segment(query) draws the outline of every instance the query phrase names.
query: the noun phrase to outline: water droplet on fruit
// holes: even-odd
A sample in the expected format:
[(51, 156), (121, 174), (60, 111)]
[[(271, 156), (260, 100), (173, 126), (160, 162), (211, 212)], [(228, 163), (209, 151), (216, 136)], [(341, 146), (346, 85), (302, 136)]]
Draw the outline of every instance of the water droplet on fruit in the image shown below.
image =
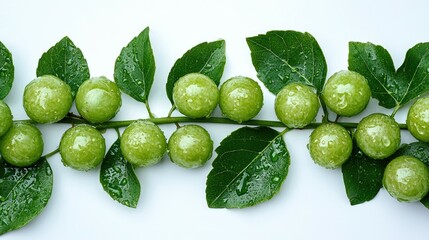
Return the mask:
[(390, 146), (391, 142), (389, 138), (387, 136), (383, 136), (382, 141), (383, 145), (386, 147)]

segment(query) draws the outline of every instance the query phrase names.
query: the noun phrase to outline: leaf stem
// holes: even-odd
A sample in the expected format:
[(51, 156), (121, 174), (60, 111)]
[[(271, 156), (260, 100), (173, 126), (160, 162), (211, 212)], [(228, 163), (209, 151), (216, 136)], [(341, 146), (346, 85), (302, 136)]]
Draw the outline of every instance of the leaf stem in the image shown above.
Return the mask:
[(42, 157), (47, 158), (48, 158), (58, 153), (59, 151), (59, 147), (57, 148), (53, 151), (49, 153), (48, 153)]
[(322, 97), (321, 98), (321, 94), (318, 95), (318, 96), (321, 106), (322, 106), (323, 114), (322, 122), (325, 123), (329, 122), (329, 112), (325, 103)]
[(146, 108), (150, 118), (152, 119), (155, 118), (152, 112), (151, 111), (150, 106), (148, 101), (148, 99), (145, 103)]
[(391, 115), (392, 118), (395, 116), (398, 111), (400, 107), (400, 105), (397, 105), (394, 109)]

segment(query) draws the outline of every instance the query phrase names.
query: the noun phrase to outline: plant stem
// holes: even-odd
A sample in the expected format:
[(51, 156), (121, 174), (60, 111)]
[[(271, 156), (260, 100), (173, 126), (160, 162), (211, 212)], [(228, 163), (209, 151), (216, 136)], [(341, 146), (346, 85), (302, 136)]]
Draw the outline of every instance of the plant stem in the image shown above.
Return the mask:
[[(141, 119), (143, 120), (152, 122), (160, 125), (167, 124), (190, 123), (215, 123), (224, 124), (245, 125), (275, 127), (285, 128), (285, 125), (279, 121), (267, 120), (250, 120), (245, 122), (239, 123), (223, 117), (217, 117), (203, 118), (195, 119), (187, 117), (162, 117), (158, 118)], [(66, 117), (59, 123), (67, 123), (80, 124), (84, 123), (92, 125), (99, 129), (113, 129), (117, 128), (126, 127), (136, 120), (111, 121), (99, 124), (92, 124), (80, 119)], [(346, 128), (356, 128), (358, 123), (350, 122), (337, 122), (337, 124), (341, 125)], [(309, 124), (302, 129), (313, 129), (324, 123), (322, 122), (317, 122)], [(399, 124), (401, 129), (407, 129), (406, 124)]]

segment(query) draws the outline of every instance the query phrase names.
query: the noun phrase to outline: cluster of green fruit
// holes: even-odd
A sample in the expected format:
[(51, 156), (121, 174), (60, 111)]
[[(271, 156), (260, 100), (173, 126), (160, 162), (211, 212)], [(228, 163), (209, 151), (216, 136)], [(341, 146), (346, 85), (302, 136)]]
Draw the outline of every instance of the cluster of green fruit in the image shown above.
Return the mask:
[[(105, 140), (99, 131), (92, 124), (102, 123), (114, 118), (121, 106), (121, 93), (115, 82), (103, 77), (89, 79), (80, 86), (74, 97), (68, 84), (54, 76), (46, 75), (35, 79), (26, 86), (24, 93), (24, 108), (27, 114), (34, 122), (43, 124), (57, 122), (65, 117), (68, 113), (75, 97), (76, 107), (79, 113), (89, 124), (80, 124), (69, 129), (62, 136), (59, 147), (59, 151), (64, 164), (78, 170), (89, 170), (94, 168), (103, 160), (106, 150)], [(167, 151), (172, 161), (178, 165), (187, 168), (193, 168), (203, 166), (211, 156), (213, 151), (213, 142), (208, 132), (203, 128), (197, 125), (188, 125), (180, 127), (171, 135), (168, 144), (161, 129), (151, 121), (136, 120), (125, 129), (121, 137), (120, 146), (125, 159), (136, 167), (145, 167), (153, 165), (160, 161)], [(174, 87), (173, 94), (175, 105), (181, 113), (192, 118), (209, 117), (218, 103), (226, 116), (235, 121), (240, 122), (248, 120), (257, 115), (262, 107), (263, 101), (262, 91), (259, 86), (254, 80), (243, 77), (234, 77), (224, 83), (220, 90), (212, 80), (203, 74), (193, 73), (184, 76), (177, 81)], [(23, 167), (32, 165), (40, 158), (43, 152), (44, 143), (41, 133), (37, 127), (27, 122), (19, 122), (13, 123), (10, 109), (4, 102), (0, 101), (0, 154), (9, 163), (15, 166)]]
[[(308, 147), (312, 158), (314, 162), (328, 169), (338, 168), (350, 158), (353, 148), (353, 137), (362, 152), (375, 161), (392, 156), (399, 148), (401, 141), (400, 127), (393, 117), (378, 112), (365, 117), (359, 122), (355, 131), (351, 132), (337, 123), (327, 122), (319, 126), (311, 133)], [(371, 91), (366, 79), (361, 75), (352, 71), (341, 71), (336, 73), (328, 79), (321, 94), (321, 99), (327, 107), (339, 116), (354, 116), (362, 112), (367, 106), (371, 96)], [(400, 156), (389, 162), (384, 172), (383, 185), (391, 195), (401, 201), (419, 201), (429, 192), (429, 170), (423, 162), (411, 156)], [(291, 83), (284, 87), (277, 95), (275, 105), (276, 114), (281, 121), (290, 128), (302, 128), (309, 124), (315, 119), (320, 106), (318, 97), (313, 88), (300, 83)], [(421, 98), (413, 104), (409, 110), (407, 121), (407, 126), (412, 135), (422, 142), (429, 142), (429, 98)]]

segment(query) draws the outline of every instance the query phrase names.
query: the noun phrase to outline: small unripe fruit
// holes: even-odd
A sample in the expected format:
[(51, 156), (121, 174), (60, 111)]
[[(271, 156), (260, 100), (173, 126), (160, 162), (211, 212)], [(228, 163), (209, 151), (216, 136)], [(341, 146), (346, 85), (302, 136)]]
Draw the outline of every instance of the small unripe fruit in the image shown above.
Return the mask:
[(198, 73), (192, 73), (184, 76), (179, 79), (175, 84), (173, 90), (173, 98), (175, 105), (180, 112), (185, 115), (192, 118), (196, 118), (209, 117), (217, 105), (219, 100), (219, 91), (215, 83), (208, 77), (202, 74)]
[(220, 99), (219, 104), (223, 114), (228, 118), (235, 121), (240, 123), (251, 119), (257, 115), (261, 109), (263, 105), (263, 94), (261, 89), (257, 82), (249, 78), (245, 77), (238, 76), (230, 79), (223, 83), (220, 89)]
[(7, 133), (1, 138), (0, 145), (0, 152), (2, 157), (9, 163), (15, 166), (22, 167), (30, 166), (40, 159), (43, 152), (44, 144), (41, 132), (37, 127), (28, 123), (14, 123)]
[(318, 97), (311, 87), (300, 83), (291, 83), (287, 85), (277, 94), (275, 102), (275, 111), (277, 116), (280, 121), (290, 128), (300, 128), (304, 127), (312, 122), (315, 118), (318, 112), (320, 106)]
[(104, 77), (99, 77), (95, 78), (92, 78), (84, 82), (79, 88), (76, 95), (76, 107), (81, 116), (88, 121), (94, 123), (101, 123), (109, 120), (114, 117), (119, 110), (121, 106), (121, 93), (115, 82), (111, 81)]
[(429, 98), (425, 97), (427, 98), (422, 98), (417, 100), (410, 108), (408, 112), (406, 123), (407, 123), (407, 127), (411, 134), (417, 139), (424, 142), (429, 142)]
[(384, 173), (383, 180), (383, 184), (384, 188), (388, 191), (391, 196), (399, 200), (399, 201), (412, 202), (421, 200), (428, 193), (429, 189), (429, 171), (426, 165), (418, 159), (410, 156), (400, 156), (391, 161), (387, 166)]
[(78, 125), (67, 130), (63, 135), (61, 139), (59, 148), (62, 159), (63, 164), (77, 170), (86, 171), (94, 168), (100, 164), (104, 157), (106, 147), (105, 144), (105, 140), (101, 133), (95, 128), (91, 126), (87, 125)]
[(138, 167), (147, 167), (155, 164), (159, 162), (165, 154), (167, 149), (166, 139), (162, 131), (158, 126), (151, 122), (140, 120), (129, 125), (124, 131), (121, 138), (120, 144), (121, 150), (123, 154), (125, 159), (132, 164)]
[(30, 118), (31, 119), (39, 123), (51, 123), (56, 122), (64, 118), (67, 114), (72, 106), (73, 98), (70, 86), (60, 79), (51, 75), (44, 75), (33, 80), (25, 87), (23, 103), (25, 111)]
[(310, 154), (315, 163), (326, 168), (331, 169), (337, 168), (341, 166), (350, 156), (352, 152), (353, 144), (352, 139), (349, 133), (345, 128), (340, 125), (332, 123), (324, 124), (318, 127), (311, 133), (310, 138), (309, 146)]
[(197, 125), (186, 125), (178, 129), (173, 133), (168, 142), (168, 147), (170, 159), (175, 163), (180, 166), (186, 168), (194, 168), (203, 166), (210, 158), (212, 154), (213, 148), (213, 142), (210, 137), (209, 133), (203, 128)]
[(361, 112), (365, 109), (369, 102), (371, 96), (371, 92), (367, 80), (361, 75), (359, 73), (347, 70), (346, 70), (335, 73), (327, 80), (322, 93), (322, 97), (328, 108), (337, 114), (343, 116), (353, 116)]
[(375, 159), (383, 159), (388, 157), (392, 155), (398, 148), (400, 144), (401, 140), (401, 135), (399, 126), (393, 118), (381, 113), (374, 113), (362, 119), (360, 123), (358, 124), (355, 135), (358, 147), (368, 156)]
[(0, 101), (0, 137), (2, 136), (9, 130), (13, 123), (13, 117), (11, 111), (9, 107), (6, 103), (1, 100)]

